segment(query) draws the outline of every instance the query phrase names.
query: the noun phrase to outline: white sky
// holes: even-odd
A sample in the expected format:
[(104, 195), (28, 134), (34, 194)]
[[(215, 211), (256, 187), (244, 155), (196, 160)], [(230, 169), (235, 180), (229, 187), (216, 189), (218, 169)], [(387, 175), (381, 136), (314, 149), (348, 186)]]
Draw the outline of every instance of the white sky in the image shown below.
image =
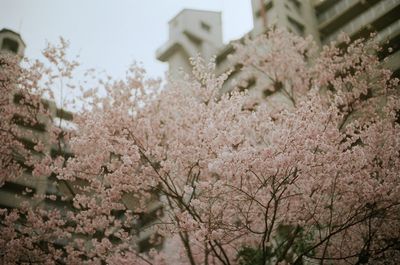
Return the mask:
[(80, 55), (80, 60), (84, 69), (93, 68), (104, 70), (109, 74), (115, 77), (122, 77), (130, 63), (134, 60), (142, 62), (151, 77), (163, 76), (167, 68), (166, 64), (160, 62), (155, 59), (155, 50), (167, 41), (168, 29), (168, 21), (184, 8), (222, 11), (224, 42), (240, 37), (252, 28), (251, 0), (93, 0), (0, 0), (0, 28), (7, 28), (19, 32), (27, 45), (25, 55), (30, 58), (41, 58), (41, 50), (46, 47), (46, 42), (57, 43), (59, 35), (69, 40), (71, 45), (69, 55)]

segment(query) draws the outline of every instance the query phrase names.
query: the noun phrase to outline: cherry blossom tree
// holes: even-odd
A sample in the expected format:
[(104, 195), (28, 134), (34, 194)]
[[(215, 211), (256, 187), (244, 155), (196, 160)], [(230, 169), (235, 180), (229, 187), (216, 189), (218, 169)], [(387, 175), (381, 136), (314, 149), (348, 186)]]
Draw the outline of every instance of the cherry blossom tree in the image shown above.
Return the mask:
[[(318, 49), (311, 39), (304, 39), (281, 30), (272, 30), (264, 36), (237, 44), (232, 60), (240, 63), (243, 80), (237, 80), (239, 85), (250, 77), (256, 77), (257, 89), (265, 90), (272, 100), (255, 100), (249, 92), (235, 87), (228, 88), (229, 93), (219, 93), (230, 73), (216, 76), (214, 61), (206, 62), (200, 58), (192, 58), (193, 72), (170, 81), (162, 89), (158, 80), (147, 79), (144, 70), (137, 65), (130, 67), (125, 80), (104, 79), (83, 94), (84, 107), (73, 117), (77, 129), (65, 137), (56, 125), (48, 129), (54, 145), (67, 136), (73, 157), (57, 156), (32, 164), (38, 175), (52, 175), (70, 188), (61, 198), (47, 197), (66, 201), (67, 208), (30, 207), (26, 204), (17, 209), (3, 209), (1, 215), (0, 260), (6, 264), (298, 264), (394, 264), (400, 263), (400, 143), (398, 82), (376, 57), (379, 47), (372, 41), (349, 41), (345, 36), (337, 43)], [(74, 65), (63, 59), (64, 51), (50, 48), (46, 54), (62, 74), (56, 78), (69, 79)], [(35, 88), (40, 75), (30, 74), (3, 84), (2, 88), (11, 90), (29, 81), (30, 88)], [(137, 242), (144, 230), (153, 232), (152, 244), (164, 246), (143, 254)], [(4, 129), (3, 151), (12, 162), (16, 141), (8, 129)], [(162, 205), (162, 210), (156, 211), (154, 221), (143, 225), (143, 219), (154, 199)], [(17, 175), (18, 167), (2, 162), (2, 175), (5, 180)], [(13, 126), (12, 116), (18, 110), (6, 109), (1, 127)], [(26, 72), (54, 75), (36, 66)], [(27, 95), (36, 95), (27, 89)], [(12, 107), (5, 99), (3, 104)]]

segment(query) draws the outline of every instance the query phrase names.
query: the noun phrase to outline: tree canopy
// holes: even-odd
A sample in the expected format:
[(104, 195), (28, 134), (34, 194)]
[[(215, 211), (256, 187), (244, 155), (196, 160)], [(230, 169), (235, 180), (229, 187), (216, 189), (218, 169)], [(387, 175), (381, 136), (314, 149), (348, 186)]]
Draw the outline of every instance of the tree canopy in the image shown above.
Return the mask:
[[(214, 61), (206, 62), (199, 57), (192, 58), (193, 72), (168, 82), (162, 88), (159, 81), (147, 78), (144, 69), (134, 64), (124, 80), (102, 79), (91, 87), (84, 87), (83, 106), (74, 116), (75, 129), (69, 131), (63, 130), (54, 122), (42, 97), (55, 82), (70, 83), (76, 63), (68, 61), (65, 56), (66, 41), (58, 48), (49, 46), (44, 53), (53, 66), (49, 68), (38, 62), (32, 62), (28, 69), (2, 56), (0, 72), (1, 151), (0, 182), (11, 181), (27, 170), (32, 170), (32, 178), (48, 177), (54, 179), (59, 192), (55, 194), (43, 194), (37, 201), (45, 199), (63, 202), (64, 207), (50, 207), (39, 203), (25, 202), (18, 208), (0, 210), (0, 261), (5, 264), (330, 264), (398, 264), (400, 260), (400, 141), (398, 80), (391, 77), (391, 72), (383, 67), (376, 54), (379, 47), (372, 40), (351, 42), (346, 38), (320, 49), (309, 39), (304, 39), (282, 30), (271, 30), (265, 35), (236, 44), (232, 60), (240, 64), (242, 74), (232, 86), (221, 91), (230, 72), (216, 76)], [(31, 135), (32, 147), (20, 142), (26, 127), (38, 126), (45, 116), (48, 120), (45, 141), (39, 136)], [(263, 89), (271, 100), (256, 98), (237, 84), (256, 78), (257, 89)], [(137, 239), (150, 230), (152, 236), (149, 244), (160, 247), (143, 253)], [(158, 206), (151, 223), (143, 221), (153, 202)], [(45, 151), (50, 144), (61, 151), (52, 155)], [(71, 156), (62, 155), (66, 147)]]

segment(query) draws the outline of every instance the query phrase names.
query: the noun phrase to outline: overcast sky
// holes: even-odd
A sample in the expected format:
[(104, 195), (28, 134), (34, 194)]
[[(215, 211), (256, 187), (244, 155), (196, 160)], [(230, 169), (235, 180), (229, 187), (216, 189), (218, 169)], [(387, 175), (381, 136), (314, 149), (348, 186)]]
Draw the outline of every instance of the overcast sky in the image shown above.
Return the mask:
[(129, 64), (134, 60), (142, 62), (151, 76), (162, 76), (167, 68), (166, 64), (160, 62), (155, 59), (155, 50), (167, 41), (168, 27), (167, 22), (184, 8), (200, 9), (205, 10), (222, 11), (224, 42), (240, 37), (252, 28), (251, 5), (251, 0), (110, 0), (0, 0), (0, 28), (7, 28), (19, 32), (27, 45), (25, 56), (32, 58), (40, 58), (42, 49), (46, 47), (47, 42), (56, 43), (60, 35), (71, 42), (70, 55), (79, 55), (84, 68), (93, 68), (103, 70), (115, 77), (122, 77)]

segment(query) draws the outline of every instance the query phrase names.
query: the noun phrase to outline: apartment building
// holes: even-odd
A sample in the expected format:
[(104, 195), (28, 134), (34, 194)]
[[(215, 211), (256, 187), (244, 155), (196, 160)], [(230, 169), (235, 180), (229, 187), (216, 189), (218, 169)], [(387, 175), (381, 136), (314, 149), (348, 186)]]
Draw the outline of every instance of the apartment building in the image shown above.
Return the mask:
[[(32, 207), (40, 207), (44, 209), (49, 209), (56, 208), (62, 210), (72, 210), (72, 199), (77, 190), (76, 185), (82, 185), (82, 183), (73, 183), (58, 180), (54, 174), (48, 176), (32, 176), (32, 168), (20, 161), (24, 169), (23, 174), (12, 181), (7, 181), (0, 188), (0, 208), (18, 208), (22, 202), (29, 202)], [(42, 99), (42, 103), (50, 112), (50, 117), (42, 117), (39, 124), (32, 125), (25, 123), (23, 118), (16, 114), (14, 119), (22, 133), (19, 141), (32, 151), (36, 158), (40, 159), (45, 155), (49, 155), (54, 158), (60, 155), (67, 157), (74, 156), (68, 149), (67, 143), (63, 142), (61, 146), (48, 143), (48, 136), (49, 128), (55, 121), (57, 126), (61, 125), (64, 132), (70, 129), (70, 125), (73, 121), (73, 113), (57, 107), (54, 101)], [(134, 230), (139, 231), (137, 244), (139, 252), (145, 252), (154, 247), (158, 248), (162, 247), (162, 240), (154, 241), (154, 233), (151, 229), (147, 229), (151, 224), (162, 212), (161, 204), (155, 196), (148, 201), (147, 212), (140, 215), (136, 223), (133, 224)], [(10, 53), (19, 56), (22, 60), (26, 46), (19, 33), (4, 28), (0, 32), (0, 53)], [(127, 195), (122, 199), (128, 209), (135, 209), (138, 202), (131, 196)], [(45, 149), (43, 153), (35, 152), (34, 147), (37, 140), (45, 143)], [(17, 91), (10, 99), (16, 104), (20, 104), (22, 97)], [(123, 218), (123, 211), (115, 211), (114, 215), (118, 218)], [(55, 195), (50, 200), (48, 195)]]
[[(311, 35), (318, 44), (323, 45), (335, 40), (340, 32), (345, 32), (353, 39), (368, 37), (373, 32), (377, 33), (375, 38), (383, 45), (383, 50), (379, 55), (381, 59), (387, 58), (386, 66), (392, 70), (397, 78), (400, 74), (400, 0), (251, 0), (253, 19), (253, 29), (245, 35), (251, 38), (263, 33), (269, 27), (274, 26), (281, 27), (302, 36)], [(227, 60), (228, 55), (235, 51), (230, 43), (221, 45), (220, 39), (221, 29), (221, 13), (186, 9), (177, 14), (169, 23), (170, 34), (167, 43), (157, 50), (156, 56), (160, 61), (167, 62), (171, 71), (175, 72), (180, 68), (186, 72), (190, 72), (190, 66), (188, 58), (199, 53), (206, 58), (210, 57), (209, 51), (213, 51), (216, 56), (217, 72), (221, 73), (232, 67), (236, 70), (235, 63)], [(211, 42), (213, 48), (205, 53), (203, 49)], [(257, 86), (256, 80), (249, 80), (249, 86)], [(208, 27), (201, 27), (205, 22)], [(192, 34), (198, 38), (191, 38)], [(164, 47), (174, 47), (169, 49)], [(198, 15), (193, 16), (194, 12)]]
[[(316, 43), (321, 46), (335, 40), (341, 32), (347, 33), (353, 40), (360, 38), (369, 38), (371, 33), (376, 33), (375, 38), (379, 41), (383, 48), (378, 55), (380, 59), (385, 60), (384, 64), (393, 71), (393, 76), (400, 77), (400, 0), (251, 0), (253, 20), (253, 28), (240, 39), (253, 38), (263, 33), (269, 28), (273, 26), (279, 27), (304, 37), (311, 35)], [(216, 71), (219, 75), (229, 69), (233, 70), (223, 89), (222, 93), (227, 91), (236, 79), (247, 79), (246, 86), (242, 89), (248, 89), (250, 94), (258, 98), (283, 104), (289, 100), (279, 91), (266, 95), (262, 86), (269, 80), (258, 80), (254, 77), (246, 77), (240, 70), (242, 64), (228, 59), (229, 55), (234, 53), (234, 48), (231, 42), (227, 44), (221, 44), (221, 13), (217, 12), (184, 9), (169, 22), (169, 40), (156, 51), (156, 59), (168, 63), (171, 74), (176, 75), (180, 70), (187, 73), (191, 72), (189, 58), (200, 54), (208, 60), (212, 55), (216, 55)], [(166, 242), (166, 252), (170, 251), (168, 242)]]
[(221, 13), (217, 12), (196, 10), (188, 9), (184, 9), (169, 21), (169, 40), (155, 52), (158, 59), (169, 64), (169, 69), (172, 74), (177, 74), (177, 70), (180, 68), (186, 72), (192, 68), (187, 58), (194, 57), (199, 53), (206, 59), (207, 59), (216, 54), (223, 45), (222, 38), (222, 26)]
[(3, 28), (0, 32), (0, 52), (9, 52), (13, 54), (15, 54), (21, 57), (22, 58), (23, 57), (26, 46), (20, 35), (20, 34), (9, 29)]
[(394, 0), (326, 0), (324, 1), (318, 1), (315, 5), (315, 14), (317, 21), (317, 25), (320, 38), (322, 44), (326, 44), (335, 39), (340, 32), (345, 32), (353, 39), (369, 37), (371, 32), (377, 33), (376, 39), (382, 44), (383, 49), (379, 56), (382, 59), (387, 57), (386, 66), (394, 72), (394, 76), (400, 77), (400, 0)]
[[(49, 207), (67, 205), (66, 201), (61, 201), (61, 195), (67, 195), (68, 188), (66, 183), (56, 183), (55, 176), (34, 178), (30, 167), (26, 166), (24, 173), (13, 181), (6, 182), (0, 189), (0, 208), (14, 208), (19, 206), (21, 202), (28, 201), (35, 206), (40, 205), (45, 207)], [(61, 120), (65, 123), (72, 121), (72, 113), (56, 107), (55, 103), (51, 101), (43, 99), (41, 103), (50, 111), (52, 119), (42, 117), (40, 123), (35, 125), (27, 124), (23, 122), (23, 117), (20, 117), (16, 114), (14, 118), (15, 122), (20, 128), (22, 134), (19, 140), (29, 149), (31, 149), (35, 156), (39, 159), (43, 154), (34, 152), (33, 148), (35, 145), (34, 141), (39, 140), (46, 143), (48, 138), (48, 128), (54, 120)], [(0, 52), (4, 52), (14, 54), (18, 56), (22, 59), (26, 46), (23, 40), (19, 34), (9, 29), (2, 29), (0, 32)], [(54, 157), (62, 152), (66, 156), (71, 155), (65, 150), (59, 150), (59, 148), (50, 144), (46, 144), (45, 153)], [(17, 91), (10, 100), (13, 100), (14, 104), (20, 104), (21, 96)], [(37, 198), (44, 197), (44, 195), (55, 195), (59, 198), (55, 201)]]

